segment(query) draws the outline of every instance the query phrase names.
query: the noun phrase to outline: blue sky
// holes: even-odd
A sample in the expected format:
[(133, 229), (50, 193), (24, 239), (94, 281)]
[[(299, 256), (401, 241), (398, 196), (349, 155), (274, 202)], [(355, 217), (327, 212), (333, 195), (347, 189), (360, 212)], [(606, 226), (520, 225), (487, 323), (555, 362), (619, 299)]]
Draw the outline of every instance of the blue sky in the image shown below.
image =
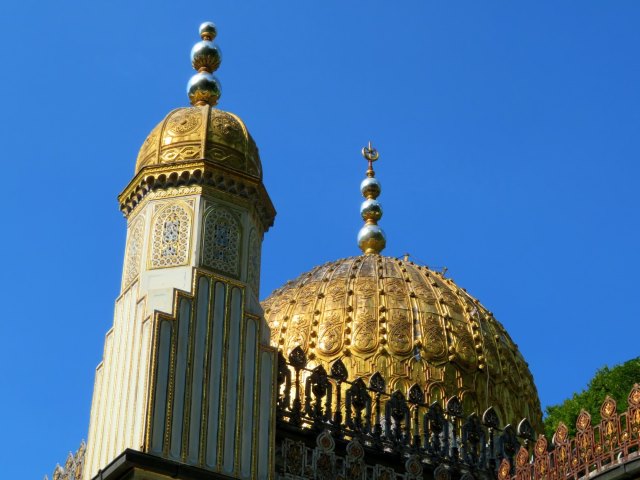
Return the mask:
[(18, 2), (2, 5), (0, 24), (2, 114), (0, 126), (6, 197), (0, 247), (5, 255), (2, 277), (3, 333), (0, 337), (1, 410), (4, 414), (0, 458), (6, 477), (37, 478), (51, 471), (86, 435), (95, 366), (99, 363), (120, 281), (125, 229), (115, 198), (131, 178), (138, 149), (148, 132), (170, 109), (188, 104), (184, 86), (192, 73), (188, 56), (201, 20), (216, 22), (224, 60), (218, 74), (224, 88), (220, 106), (243, 117), (261, 149), (266, 185), (278, 210), (277, 222), (264, 241), (262, 296), (317, 264), (359, 253), (354, 237), (360, 227), (358, 186), (367, 166), (358, 151), (370, 138), (382, 154), (375, 168), (382, 183), (383, 225), (388, 237), (387, 255), (411, 254), (415, 261), (437, 268), (447, 265), (450, 277), (482, 301), (507, 328), (531, 366), (543, 405), (556, 403), (583, 387), (597, 368), (638, 356), (638, 282), (640, 233), (638, 187), (640, 148), (640, 2), (531, 2), (243, 2)]

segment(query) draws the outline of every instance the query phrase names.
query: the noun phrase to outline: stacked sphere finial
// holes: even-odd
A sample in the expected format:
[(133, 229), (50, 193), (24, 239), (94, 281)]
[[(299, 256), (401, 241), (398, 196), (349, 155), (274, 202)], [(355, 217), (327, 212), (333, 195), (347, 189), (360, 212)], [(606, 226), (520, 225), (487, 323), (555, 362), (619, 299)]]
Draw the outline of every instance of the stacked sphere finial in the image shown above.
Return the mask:
[(382, 217), (382, 208), (380, 204), (376, 199), (381, 194), (381, 186), (379, 181), (375, 177), (375, 173), (373, 169), (373, 163), (380, 157), (378, 152), (369, 142), (367, 146), (362, 149), (362, 155), (368, 162), (367, 176), (362, 182), (360, 188), (365, 201), (361, 205), (360, 212), (365, 224), (360, 230), (358, 234), (358, 245), (364, 254), (378, 254), (386, 247), (386, 238), (384, 232), (377, 224), (378, 220)]
[(219, 67), (221, 62), (221, 53), (219, 49), (213, 42), (217, 34), (217, 30), (215, 26), (212, 22), (206, 22), (200, 25), (200, 35), (202, 40), (193, 46), (191, 53), (191, 59), (193, 67), (198, 73), (192, 76), (187, 87), (187, 92), (192, 105), (209, 105), (214, 106), (217, 104), (221, 94), (221, 89), (219, 81), (213, 74)]

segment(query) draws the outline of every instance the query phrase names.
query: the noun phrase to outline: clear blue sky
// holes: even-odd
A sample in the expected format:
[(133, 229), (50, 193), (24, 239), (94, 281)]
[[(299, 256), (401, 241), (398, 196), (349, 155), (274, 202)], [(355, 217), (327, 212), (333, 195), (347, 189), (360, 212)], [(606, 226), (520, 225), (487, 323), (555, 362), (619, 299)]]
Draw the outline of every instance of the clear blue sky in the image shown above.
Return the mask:
[(95, 366), (99, 363), (121, 277), (125, 224), (115, 198), (131, 178), (137, 152), (148, 131), (172, 108), (186, 105), (185, 84), (192, 73), (188, 56), (201, 20), (216, 21), (224, 61), (218, 73), (224, 89), (220, 106), (244, 118), (261, 150), (267, 186), (279, 213), (264, 243), (262, 296), (318, 263), (359, 253), (354, 238), (360, 226), (358, 186), (366, 168), (358, 149), (371, 138), (382, 154), (376, 169), (381, 180), (389, 256), (411, 253), (414, 259), (434, 267), (448, 266), (451, 277), (490, 308), (511, 333), (531, 367), (544, 405), (556, 403), (583, 387), (597, 368), (639, 355), (638, 284), (640, 233), (638, 187), (640, 148), (640, 3), (632, 1), (530, 2), (336, 2), (31, 2), (5, 2), (0, 15), (1, 98), (0, 137), (5, 183), (1, 249), (4, 253), (1, 290), (3, 310), (0, 361), (2, 427), (0, 461), (5, 478), (42, 478), (86, 437)]

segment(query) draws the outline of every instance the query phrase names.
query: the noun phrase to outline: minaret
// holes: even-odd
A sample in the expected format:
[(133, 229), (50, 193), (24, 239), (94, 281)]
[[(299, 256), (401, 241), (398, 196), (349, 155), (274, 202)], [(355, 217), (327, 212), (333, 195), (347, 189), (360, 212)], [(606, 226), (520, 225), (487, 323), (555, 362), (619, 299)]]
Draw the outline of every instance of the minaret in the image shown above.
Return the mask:
[(220, 96), (220, 84), (213, 74), (220, 64), (221, 54), (214, 42), (217, 28), (210, 22), (199, 27), (202, 40), (192, 48), (191, 61), (197, 72), (188, 83), (188, 95), (192, 106), (171, 111), (150, 133), (139, 152), (133, 179), (119, 196), (120, 207), (127, 219), (127, 238), (121, 292), (115, 304), (113, 328), (106, 335), (103, 362), (97, 367), (83, 479), (117, 479), (127, 464), (134, 473), (130, 478), (142, 478), (144, 470), (153, 464), (154, 478), (185, 478), (181, 472), (189, 471), (188, 478), (215, 478), (215, 471), (229, 478), (271, 478), (275, 421), (275, 350), (269, 346), (269, 331), (259, 304), (260, 254), (263, 235), (273, 223), (275, 211), (262, 181), (262, 171), (258, 150), (245, 125), (236, 115), (214, 108)]

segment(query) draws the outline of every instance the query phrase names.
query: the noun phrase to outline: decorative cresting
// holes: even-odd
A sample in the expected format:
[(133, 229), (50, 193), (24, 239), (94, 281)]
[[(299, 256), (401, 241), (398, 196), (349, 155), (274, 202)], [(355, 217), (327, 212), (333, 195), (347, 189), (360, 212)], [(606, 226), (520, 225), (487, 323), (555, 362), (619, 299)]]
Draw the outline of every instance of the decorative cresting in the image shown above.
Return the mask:
[(600, 409), (601, 421), (596, 425), (592, 425), (590, 414), (582, 409), (576, 420), (576, 434), (574, 438), (569, 438), (567, 425), (559, 423), (550, 445), (544, 436), (539, 436), (533, 447), (533, 460), (529, 448), (520, 447), (515, 459), (503, 459), (499, 472), (499, 480), (537, 480), (579, 478), (593, 478), (594, 474), (617, 469), (621, 469), (619, 474), (612, 472), (610, 478), (623, 478), (630, 474), (625, 465), (629, 460), (637, 460), (640, 449), (640, 384), (635, 384), (629, 394), (625, 413), (617, 413), (617, 406), (614, 399), (607, 395)]
[[(86, 447), (84, 440), (74, 455), (70, 451), (65, 462), (64, 466), (56, 465), (51, 478), (53, 480), (81, 480), (84, 466)], [(44, 480), (48, 480), (48, 476), (44, 475)]]
[(367, 147), (362, 148), (362, 155), (368, 162), (367, 177), (362, 182), (360, 188), (365, 200), (361, 205), (360, 212), (365, 224), (360, 230), (358, 234), (358, 245), (364, 254), (378, 254), (386, 247), (386, 239), (383, 231), (377, 224), (378, 220), (382, 217), (382, 208), (380, 204), (376, 199), (381, 194), (381, 186), (379, 181), (375, 177), (375, 173), (373, 169), (373, 162), (378, 160), (379, 154), (377, 150), (369, 142)]
[(287, 355), (299, 346), (315, 365), (323, 365), (327, 371), (335, 360), (342, 359), (349, 376), (372, 379), (378, 371), (393, 389), (408, 394), (410, 386), (417, 383), (424, 392), (427, 404), (455, 394), (460, 398), (468, 411), (482, 411), (493, 404), (501, 417), (512, 423), (526, 416), (538, 430), (542, 426), (540, 404), (532, 376), (518, 349), (502, 325), (478, 301), (443, 275), (409, 261), (376, 255), (364, 255), (338, 260), (315, 268), (276, 290), (262, 303), (271, 331), (271, 344)]
[[(527, 418), (519, 420), (517, 427), (502, 424), (495, 409), (490, 407), (481, 414), (465, 410), (459, 397), (454, 396), (445, 401), (427, 402), (424, 390), (416, 383), (406, 392), (390, 389), (384, 377), (377, 373), (367, 381), (361, 377), (348, 378), (342, 360), (336, 360), (327, 371), (321, 364), (313, 368), (302, 348), (296, 347), (287, 359), (280, 353), (278, 361), (277, 433), (279, 440), (276, 462), (279, 478), (414, 480), (428, 478), (443, 480), (458, 478), (466, 480), (495, 478), (503, 461), (512, 464), (521, 448), (531, 446), (536, 437)], [(316, 437), (316, 448), (310, 447), (312, 436)], [(298, 433), (296, 440), (292, 440), (291, 429)], [(424, 476), (424, 470), (430, 470), (431, 474)]]

